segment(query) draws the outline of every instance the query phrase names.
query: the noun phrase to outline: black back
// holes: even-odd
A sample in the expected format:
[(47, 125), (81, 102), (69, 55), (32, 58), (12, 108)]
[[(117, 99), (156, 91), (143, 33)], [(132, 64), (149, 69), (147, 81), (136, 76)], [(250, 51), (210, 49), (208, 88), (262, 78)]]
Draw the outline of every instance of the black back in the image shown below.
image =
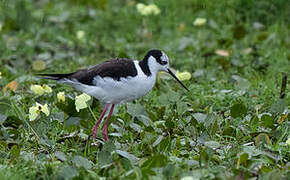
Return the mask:
[(80, 82), (87, 85), (94, 85), (93, 81), (96, 76), (105, 77), (110, 77), (114, 79), (115, 80), (120, 81), (120, 78), (124, 77), (125, 78), (129, 76), (134, 77), (137, 75), (137, 69), (136, 69), (133, 61), (129, 59), (122, 59), (119, 58), (108, 61), (106, 61), (102, 63), (95, 66), (80, 70), (72, 73), (64, 74), (37, 74), (40, 76), (45, 79), (59, 80), (64, 79), (64, 78), (73, 80), (75, 79)]
[(135, 77), (137, 74), (137, 69), (136, 69), (133, 61), (128, 59), (113, 59), (115, 60), (106, 61), (102, 63), (92, 67), (78, 71), (74, 73), (67, 78), (71, 79), (75, 79), (84, 84), (91, 85), (93, 85), (93, 80), (96, 76), (105, 77), (110, 77), (114, 79), (115, 80), (120, 81), (120, 78), (124, 77), (125, 78), (129, 76)]

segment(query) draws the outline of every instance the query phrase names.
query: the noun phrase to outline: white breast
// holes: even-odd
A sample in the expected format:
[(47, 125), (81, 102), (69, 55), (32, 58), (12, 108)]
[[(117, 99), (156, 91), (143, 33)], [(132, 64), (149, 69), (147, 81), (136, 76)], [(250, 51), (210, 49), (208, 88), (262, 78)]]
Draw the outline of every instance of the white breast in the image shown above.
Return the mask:
[(135, 65), (137, 69), (137, 76), (133, 77), (121, 78), (119, 82), (109, 77), (101, 78), (103, 77), (98, 76), (94, 78), (94, 82), (95, 86), (84, 85), (76, 82), (72, 83), (69, 83), (77, 89), (94, 97), (106, 103), (112, 103), (114, 104), (121, 103), (136, 99), (145, 95), (151, 90), (155, 83), (156, 78), (156, 74), (153, 74), (150, 76), (145, 75), (139, 66), (138, 61), (134, 61)]

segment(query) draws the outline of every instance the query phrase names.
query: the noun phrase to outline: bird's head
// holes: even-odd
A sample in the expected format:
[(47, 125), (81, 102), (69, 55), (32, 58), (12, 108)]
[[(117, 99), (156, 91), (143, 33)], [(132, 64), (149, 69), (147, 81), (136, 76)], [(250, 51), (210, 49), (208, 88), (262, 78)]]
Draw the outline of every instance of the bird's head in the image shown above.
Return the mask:
[(156, 72), (157, 73), (159, 71), (164, 71), (168, 73), (181, 84), (181, 86), (188, 90), (184, 84), (180, 81), (170, 69), (169, 63), (169, 59), (168, 57), (163, 51), (154, 49), (147, 52), (147, 53), (144, 58), (144, 60), (147, 60), (150, 71)]

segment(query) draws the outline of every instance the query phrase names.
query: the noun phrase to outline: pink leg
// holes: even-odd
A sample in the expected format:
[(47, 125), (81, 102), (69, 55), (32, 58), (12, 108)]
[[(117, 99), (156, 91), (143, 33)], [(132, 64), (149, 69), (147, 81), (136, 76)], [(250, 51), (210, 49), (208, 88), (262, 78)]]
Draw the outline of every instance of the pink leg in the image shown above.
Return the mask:
[(110, 104), (106, 104), (103, 111), (100, 116), (94, 127), (92, 129), (92, 134), (93, 138), (96, 138), (98, 128), (107, 110)]
[(112, 106), (109, 113), (107, 117), (107, 119), (104, 125), (102, 133), (104, 137), (104, 141), (107, 141), (108, 139), (108, 131), (109, 121), (113, 111), (115, 104), (112, 104)]

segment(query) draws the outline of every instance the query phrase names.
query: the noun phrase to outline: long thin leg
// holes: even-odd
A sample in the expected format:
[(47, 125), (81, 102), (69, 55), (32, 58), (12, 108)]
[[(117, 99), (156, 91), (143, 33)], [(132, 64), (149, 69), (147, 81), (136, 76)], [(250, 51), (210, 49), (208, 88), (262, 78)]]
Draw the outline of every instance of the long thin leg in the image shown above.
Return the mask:
[(99, 118), (95, 125), (92, 129), (92, 134), (93, 138), (96, 138), (97, 132), (97, 131), (102, 120), (106, 112), (107, 111), (110, 104), (106, 104), (103, 111), (99, 117)]
[(115, 106), (115, 104), (112, 104), (110, 111), (105, 122), (102, 133), (104, 137), (104, 141), (107, 141), (108, 139), (108, 131), (109, 121), (111, 116), (113, 112), (113, 110)]

